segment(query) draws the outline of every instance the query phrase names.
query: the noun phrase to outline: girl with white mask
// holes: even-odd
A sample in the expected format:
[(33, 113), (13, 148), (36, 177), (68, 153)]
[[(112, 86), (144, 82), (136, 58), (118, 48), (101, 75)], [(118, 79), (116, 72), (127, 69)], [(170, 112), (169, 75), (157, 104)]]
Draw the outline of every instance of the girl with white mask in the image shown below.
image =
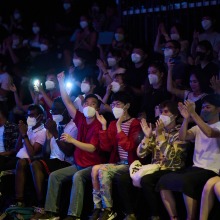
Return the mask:
[(97, 63), (96, 63), (99, 68), (99, 74), (98, 79), (101, 85), (107, 86), (112, 83), (113, 79), (115, 74), (120, 73), (125, 73), (125, 69), (121, 67), (120, 68), (120, 63), (122, 56), (121, 57), (121, 52), (120, 50), (112, 49), (108, 51), (107, 57), (106, 64), (101, 60), (97, 60)]
[(147, 80), (150, 85), (151, 86), (146, 86), (145, 91), (146, 91), (144, 96), (143, 97), (141, 109), (139, 118), (146, 118), (147, 122), (154, 123), (155, 123), (156, 120), (159, 114), (155, 114), (155, 108), (163, 101), (171, 98), (171, 94), (167, 92), (166, 86), (166, 82), (165, 73), (166, 69), (165, 68), (162, 64), (156, 63), (151, 63), (148, 68), (148, 73)]
[[(140, 121), (133, 117), (132, 110), (133, 107), (132, 102), (132, 97), (128, 93), (124, 92), (114, 93), (112, 100), (112, 109), (115, 119), (116, 120), (111, 121), (107, 129), (107, 122), (103, 115), (96, 114), (97, 118), (102, 125), (102, 129), (99, 134), (100, 140), (100, 144), (103, 151), (110, 151), (110, 159), (109, 163), (105, 164), (101, 164), (93, 166), (92, 172), (93, 194), (93, 200), (95, 209), (90, 219), (94, 219), (95, 215), (100, 214), (102, 208), (106, 208), (103, 211), (103, 216), (107, 214), (112, 217), (111, 219), (115, 218), (117, 214), (112, 210), (112, 192), (111, 188), (113, 177), (117, 174), (123, 174), (127, 173), (129, 169), (129, 165), (134, 159), (134, 155), (136, 155), (136, 151), (137, 145), (139, 138), (137, 134), (140, 134)], [(104, 205), (101, 201), (103, 197), (105, 197)], [(131, 214), (134, 216), (134, 213)], [(132, 213), (125, 213), (128, 214)]]
[[(77, 97), (73, 102), (74, 105), (76, 109), (83, 113), (83, 103), (86, 96), (90, 94), (94, 94), (95, 90), (97, 89), (98, 85), (97, 79), (91, 76), (86, 76), (83, 80), (81, 84), (81, 92), (82, 94)], [(101, 100), (101, 97), (99, 95), (95, 94), (95, 95)]]

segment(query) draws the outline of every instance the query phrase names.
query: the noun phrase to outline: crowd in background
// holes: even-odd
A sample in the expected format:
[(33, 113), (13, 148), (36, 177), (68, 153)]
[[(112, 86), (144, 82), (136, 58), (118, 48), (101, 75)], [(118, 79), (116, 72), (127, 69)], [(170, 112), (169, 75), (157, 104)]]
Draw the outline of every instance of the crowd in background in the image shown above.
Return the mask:
[[(136, 156), (142, 158), (152, 152), (152, 164), (161, 164), (154, 178), (144, 177), (136, 184), (142, 188), (151, 209), (150, 215), (152, 220), (160, 219), (154, 192), (156, 188), (160, 193), (171, 220), (179, 219), (170, 191), (182, 191), (185, 197), (188, 219), (196, 219), (196, 206), (202, 193), (203, 201), (199, 220), (206, 219), (213, 204), (208, 206), (208, 201), (213, 201), (214, 193), (220, 198), (219, 176), (220, 165), (218, 161), (220, 141), (219, 113), (220, 101), (219, 97), (220, 91), (220, 34), (215, 29), (215, 18), (205, 13), (201, 19), (202, 32), (193, 32), (192, 41), (182, 38), (184, 31), (180, 23), (175, 23), (168, 28), (163, 22), (159, 24), (154, 46), (144, 42), (131, 42), (117, 12), (117, 5), (112, 1), (103, 8), (98, 1), (93, 1), (90, 8), (80, 15), (73, 6), (73, 0), (61, 0), (62, 12), (51, 21), (27, 20), (18, 7), (13, 8), (9, 21), (0, 13), (0, 157), (0, 170), (16, 169), (16, 203), (23, 206), (25, 171), (30, 164), (38, 199), (38, 215), (50, 214), (46, 217), (39, 216), (32, 219), (60, 219), (56, 216), (58, 209), (54, 202), (59, 198), (52, 189), (57, 189), (65, 178), (74, 176), (71, 198), (67, 219), (80, 219), (81, 211), (77, 206), (76, 201), (82, 206), (82, 199), (78, 193), (84, 191), (80, 186), (81, 177), (92, 178), (93, 186), (94, 213), (90, 219), (113, 219), (117, 215), (112, 208), (110, 181), (117, 174), (128, 175), (129, 167), (135, 160)], [(190, 144), (195, 145), (194, 166), (189, 172), (186, 183), (182, 179), (169, 172), (183, 169), (185, 164), (186, 150)], [(59, 158), (56, 162), (35, 161), (42, 156), (41, 149), (45, 144), (47, 138), (51, 141), (50, 146), (57, 146), (50, 158)], [(136, 219), (134, 210), (128, 203), (127, 195), (118, 184), (125, 204), (126, 219)], [(45, 176), (50, 176), (47, 198), (43, 194), (41, 184)], [(188, 183), (194, 175), (200, 181), (197, 192), (193, 192)], [(173, 186), (169, 181), (172, 176), (178, 186)], [(108, 151), (109, 157), (101, 155), (100, 151)], [(198, 146), (204, 146), (205, 155)], [(42, 167), (46, 165), (47, 175)], [(4, 136), (7, 132), (14, 136)], [(195, 139), (195, 144), (187, 143)], [(206, 180), (212, 178), (205, 186)], [(204, 194), (208, 191), (208, 199)]]

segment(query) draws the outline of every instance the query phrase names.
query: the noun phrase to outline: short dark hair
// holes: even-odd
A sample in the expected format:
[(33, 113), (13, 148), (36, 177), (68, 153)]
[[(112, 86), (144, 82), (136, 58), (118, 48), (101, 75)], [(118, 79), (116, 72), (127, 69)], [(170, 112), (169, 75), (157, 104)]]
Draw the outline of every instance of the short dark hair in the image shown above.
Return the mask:
[(172, 43), (174, 46), (176, 48), (180, 50), (181, 50), (181, 45), (179, 41), (175, 40), (169, 40), (165, 42), (168, 43)]
[(36, 110), (37, 114), (40, 115), (40, 114), (44, 115), (44, 108), (40, 105), (33, 104), (28, 107), (28, 111)]
[(86, 96), (84, 100), (84, 102), (89, 98), (95, 98), (97, 100), (98, 106), (99, 108), (102, 102), (98, 97), (98, 96), (94, 94), (90, 94)]
[(209, 94), (205, 96), (202, 98), (202, 103), (205, 103), (206, 102), (217, 107), (220, 107), (220, 95), (218, 94)]
[(207, 58), (210, 62), (213, 58), (213, 48), (211, 43), (207, 40), (201, 40), (203, 41), (199, 41), (197, 45), (197, 47), (200, 47), (206, 50), (206, 51), (210, 51), (210, 53), (207, 57)]
[(119, 101), (123, 103), (124, 104), (130, 103), (130, 106), (128, 110), (128, 114), (133, 117), (134, 115), (135, 117), (135, 107), (133, 103), (134, 103), (134, 101), (132, 95), (125, 91), (118, 91), (120, 92), (113, 93), (113, 95), (111, 97), (111, 102), (115, 101)]
[(173, 115), (178, 116), (179, 116), (179, 113), (178, 106), (177, 102), (169, 100), (167, 100), (163, 101), (159, 106), (161, 110), (162, 109), (166, 107), (168, 108), (168, 109)]

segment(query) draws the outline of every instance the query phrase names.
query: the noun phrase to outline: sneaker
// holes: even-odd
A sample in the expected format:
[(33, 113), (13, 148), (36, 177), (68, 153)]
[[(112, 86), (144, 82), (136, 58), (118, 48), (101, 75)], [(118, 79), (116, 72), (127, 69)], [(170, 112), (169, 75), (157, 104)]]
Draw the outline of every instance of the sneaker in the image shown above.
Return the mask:
[(112, 211), (113, 210), (104, 209), (104, 211), (102, 212), (100, 217), (99, 220), (110, 220), (114, 219), (117, 215), (117, 213)]
[(89, 220), (98, 220), (101, 212), (101, 209), (97, 208), (95, 209), (94, 209), (92, 214), (93, 215), (89, 216)]
[(45, 212), (44, 208), (36, 207), (34, 207), (34, 211), (35, 213), (31, 218), (30, 220), (37, 220), (42, 217), (45, 213)]
[(16, 202), (16, 203), (9, 206), (10, 207), (25, 207), (25, 204), (22, 202)]
[(54, 213), (52, 213), (46, 212), (45, 214), (41, 215), (41, 218), (40, 216), (38, 220), (58, 220), (61, 218), (59, 217), (54, 215)]
[(80, 218), (75, 216), (69, 216), (69, 215), (63, 220), (80, 220)]
[(126, 220), (136, 220), (136, 218), (134, 214), (130, 214), (126, 215), (127, 216), (123, 219)]

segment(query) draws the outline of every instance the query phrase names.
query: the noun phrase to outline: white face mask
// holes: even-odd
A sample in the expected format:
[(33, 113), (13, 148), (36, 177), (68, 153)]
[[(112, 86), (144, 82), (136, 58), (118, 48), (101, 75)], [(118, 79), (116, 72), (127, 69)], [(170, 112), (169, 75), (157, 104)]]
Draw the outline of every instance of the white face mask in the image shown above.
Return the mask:
[(108, 65), (111, 67), (115, 66), (117, 62), (115, 58), (107, 58)]
[(82, 65), (82, 60), (80, 59), (75, 58), (77, 59), (73, 59), (73, 63), (75, 67), (78, 67)]
[(154, 74), (150, 74), (148, 75), (149, 83), (152, 85), (154, 85), (158, 83), (158, 76)]
[(20, 13), (16, 12), (14, 14), (14, 19), (17, 20), (21, 17)]
[(117, 119), (121, 117), (124, 112), (123, 108), (114, 107), (112, 110), (113, 112), (114, 117)]
[(28, 127), (34, 127), (37, 123), (37, 122), (36, 118), (32, 117), (29, 117), (28, 115), (27, 122)]
[(64, 3), (63, 6), (64, 9), (67, 10), (71, 8), (71, 4), (69, 3)]
[(63, 115), (59, 114), (60, 115), (52, 115), (53, 122), (54, 121), (57, 123), (55, 124), (59, 124), (62, 120), (63, 122)]
[(96, 112), (95, 108), (88, 106), (87, 106), (83, 108), (83, 113), (86, 118), (90, 118), (94, 117)]
[(160, 121), (161, 119), (165, 127), (169, 125), (172, 121), (170, 116), (162, 115), (162, 113), (159, 117)]
[(48, 80), (45, 82), (46, 90), (51, 90), (55, 88), (55, 83), (53, 81), (49, 80)]
[(83, 29), (88, 26), (88, 22), (86, 21), (81, 21), (80, 23), (80, 27)]
[(13, 39), (12, 44), (12, 48), (16, 48), (19, 44), (19, 39), (17, 38), (15, 39)]
[(172, 34), (170, 34), (171, 39), (174, 40), (178, 41), (180, 39), (180, 35), (176, 33)]
[(120, 84), (117, 82), (113, 81), (111, 84), (112, 86), (111, 90), (113, 90), (111, 91), (115, 93), (118, 92), (120, 89)]
[(167, 57), (171, 57), (173, 54), (173, 50), (168, 48), (167, 47), (164, 51), (164, 56)]
[(48, 45), (44, 44), (40, 44), (40, 48), (41, 52), (47, 51), (48, 49)]
[(133, 53), (131, 55), (131, 59), (133, 63), (137, 63), (141, 61), (141, 56), (139, 54)]
[(88, 93), (89, 92), (91, 87), (90, 84), (83, 82), (81, 84), (81, 92), (84, 93)]
[(123, 34), (115, 33), (115, 37), (116, 41), (120, 41), (119, 42), (123, 40), (124, 40), (124, 35)]
[(36, 26), (34, 26), (32, 27), (32, 31), (34, 34), (38, 34), (40, 31), (40, 27)]
[(210, 20), (203, 20), (201, 23), (204, 30), (208, 30), (212, 25), (212, 21)]

